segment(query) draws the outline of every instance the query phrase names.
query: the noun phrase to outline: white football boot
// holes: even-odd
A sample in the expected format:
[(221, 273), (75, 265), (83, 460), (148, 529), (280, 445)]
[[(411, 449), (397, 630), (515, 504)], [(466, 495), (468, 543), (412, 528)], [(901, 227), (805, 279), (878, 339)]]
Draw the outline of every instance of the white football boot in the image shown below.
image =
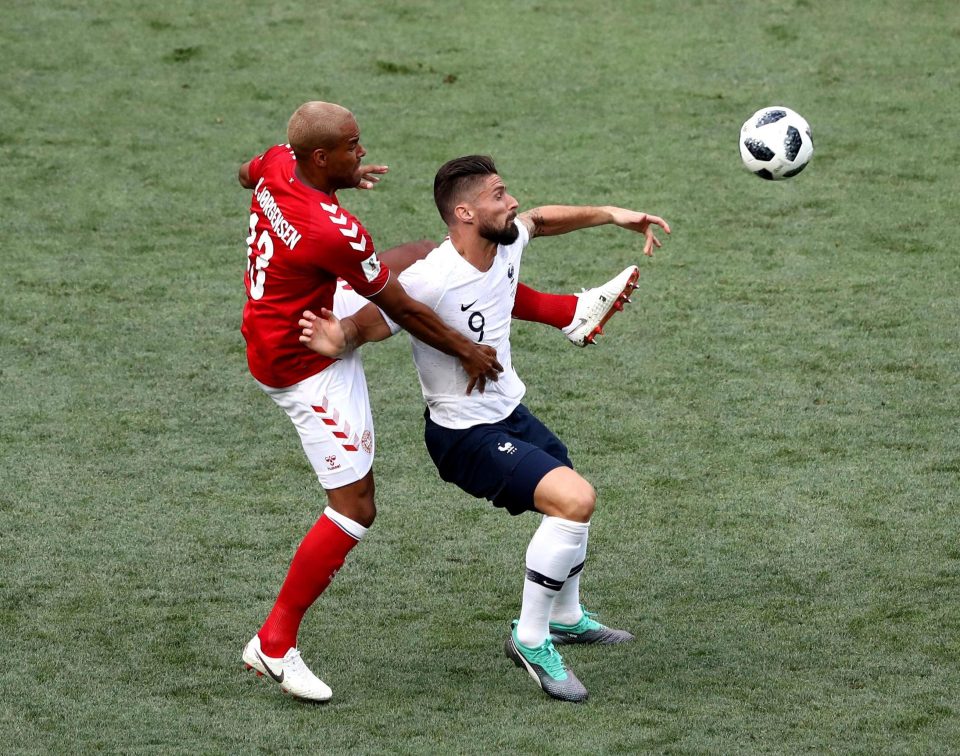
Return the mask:
[(562, 330), (569, 340), (576, 345), (582, 347), (588, 344), (596, 344), (596, 336), (603, 334), (603, 326), (617, 312), (622, 310), (624, 305), (630, 302), (629, 295), (637, 287), (636, 283), (640, 272), (635, 264), (623, 270), (619, 275), (602, 285), (576, 294), (578, 300), (573, 321)]
[(263, 654), (258, 635), (254, 635), (243, 650), (242, 658), (246, 668), (256, 672), (260, 676), (267, 676), (277, 683), (283, 692), (308, 701), (323, 702), (330, 700), (332, 693), (331, 688), (313, 674), (303, 661), (298, 650), (292, 646), (282, 658), (269, 657)]

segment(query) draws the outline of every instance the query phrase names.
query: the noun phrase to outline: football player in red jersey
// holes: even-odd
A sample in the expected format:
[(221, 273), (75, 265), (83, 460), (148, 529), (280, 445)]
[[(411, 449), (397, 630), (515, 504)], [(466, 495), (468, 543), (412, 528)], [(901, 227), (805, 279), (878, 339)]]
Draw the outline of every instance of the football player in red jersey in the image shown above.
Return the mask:
[(253, 192), (249, 220), (246, 283), (247, 296), (242, 325), (249, 369), (261, 387), (286, 411), (298, 429), (304, 449), (327, 493), (328, 506), (298, 548), (275, 604), (263, 626), (242, 651), (247, 666), (274, 679), (287, 693), (310, 700), (328, 700), (332, 691), (305, 666), (295, 646), (298, 628), (306, 609), (317, 599), (375, 518), (373, 475), (374, 433), (365, 380), (359, 360), (331, 360), (305, 349), (299, 342), (298, 318), (304, 309), (332, 307), (338, 276), (379, 306), (405, 328), (443, 352), (455, 356), (471, 378), (470, 390), (483, 391), (486, 380), (495, 380), (502, 369), (492, 348), (476, 344), (444, 324), (433, 311), (409, 297), (377, 257), (372, 240), (358, 219), (341, 207), (336, 192), (370, 182), (373, 174), (360, 163), (365, 155), (355, 117), (340, 105), (310, 101), (296, 110), (288, 123), (288, 144), (278, 145), (240, 166), (239, 183)]
[[(339, 204), (338, 189), (374, 187), (386, 166), (363, 166), (364, 150), (355, 116), (337, 104), (313, 101), (299, 107), (288, 123), (288, 143), (275, 146), (239, 167), (239, 182), (253, 191), (247, 241), (246, 302), (242, 325), (249, 369), (260, 387), (286, 412), (298, 430), (302, 446), (328, 497), (326, 509), (299, 545), (275, 603), (264, 624), (242, 650), (246, 666), (276, 681), (285, 692), (307, 700), (325, 701), (332, 695), (330, 688), (307, 668), (295, 645), (302, 616), (328, 585), (348, 554), (372, 524), (376, 515), (372, 466), (376, 442), (363, 367), (357, 354), (335, 361), (311, 351), (300, 343), (298, 321), (303, 310), (332, 309), (338, 278), (375, 303), (404, 329), (441, 351), (456, 357), (470, 378), (467, 391), (480, 390), (502, 370), (493, 350), (476, 344), (445, 325), (433, 310), (410, 298), (375, 253), (373, 241), (359, 220)], [(575, 344), (593, 343), (592, 335), (621, 304), (618, 295), (632, 288), (636, 269), (633, 265), (617, 278), (615, 296), (548, 295), (526, 289), (519, 293), (515, 316), (559, 326)], [(434, 245), (416, 242), (387, 252), (403, 267), (427, 253)]]

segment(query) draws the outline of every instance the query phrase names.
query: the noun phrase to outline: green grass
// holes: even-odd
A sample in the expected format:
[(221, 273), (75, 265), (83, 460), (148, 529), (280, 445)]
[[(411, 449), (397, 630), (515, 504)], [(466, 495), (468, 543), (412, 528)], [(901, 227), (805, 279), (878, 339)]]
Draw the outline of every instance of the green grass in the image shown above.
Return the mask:
[[(5, 752), (630, 753), (960, 753), (960, 432), (960, 261), (958, 250), (960, 11), (955, 2), (518, 2), (174, 3), (7, 3), (0, 31), (0, 156), (5, 180), (0, 348), (0, 616), (7, 660), (0, 670), (0, 729)], [(621, 204), (665, 215), (675, 232), (655, 259), (642, 261), (642, 288), (600, 349), (579, 351), (539, 325), (517, 324), (514, 356), (529, 389), (528, 404), (567, 441), (578, 467), (601, 491), (584, 585), (589, 606), (640, 637), (630, 648), (574, 649), (567, 656), (592, 696), (581, 708), (550, 702), (502, 656), (501, 642), (519, 603), (523, 553), (534, 518), (510, 519), (437, 480), (421, 443), (420, 397), (403, 338), (367, 349), (365, 360), (378, 424), (378, 522), (304, 624), (300, 648), (336, 692), (327, 707), (300, 706), (239, 669), (239, 650), (268, 610), (295, 547), (324, 504), (289, 423), (247, 376), (239, 330), (247, 194), (235, 183), (238, 164), (283, 137), (288, 113), (307, 98), (338, 100), (357, 113), (370, 159), (392, 166), (377, 191), (343, 195), (381, 247), (443, 233), (429, 194), (437, 165), (458, 154), (490, 151), (523, 207), (555, 202)], [(533, 243), (523, 267), (526, 282), (556, 292), (598, 283), (640, 256), (635, 237), (606, 227)], [(734, 141), (741, 121), (765, 104), (788, 104), (812, 122), (818, 150), (808, 171), (787, 183), (760, 182), (741, 169)]]

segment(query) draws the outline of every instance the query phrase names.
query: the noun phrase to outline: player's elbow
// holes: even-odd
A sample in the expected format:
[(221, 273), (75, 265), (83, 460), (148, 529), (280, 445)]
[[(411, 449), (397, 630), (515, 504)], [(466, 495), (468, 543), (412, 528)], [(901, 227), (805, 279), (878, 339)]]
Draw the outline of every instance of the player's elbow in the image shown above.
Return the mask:
[(245, 163), (238, 169), (238, 180), (241, 186), (246, 189), (252, 189), (254, 185), (249, 174), (249, 165)]

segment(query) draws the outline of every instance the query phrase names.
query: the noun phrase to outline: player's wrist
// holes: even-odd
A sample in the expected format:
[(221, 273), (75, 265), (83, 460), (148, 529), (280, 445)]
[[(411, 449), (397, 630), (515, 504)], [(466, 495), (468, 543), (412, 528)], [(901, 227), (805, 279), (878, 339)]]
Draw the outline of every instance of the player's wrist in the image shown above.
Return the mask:
[(353, 318), (348, 317), (340, 320), (344, 338), (344, 344), (341, 353), (342, 354), (355, 350), (359, 346), (360, 336), (360, 331), (359, 327)]
[(474, 357), (475, 344), (461, 335), (458, 335), (458, 338), (454, 345), (454, 351), (457, 357), (462, 361), (469, 361)]

